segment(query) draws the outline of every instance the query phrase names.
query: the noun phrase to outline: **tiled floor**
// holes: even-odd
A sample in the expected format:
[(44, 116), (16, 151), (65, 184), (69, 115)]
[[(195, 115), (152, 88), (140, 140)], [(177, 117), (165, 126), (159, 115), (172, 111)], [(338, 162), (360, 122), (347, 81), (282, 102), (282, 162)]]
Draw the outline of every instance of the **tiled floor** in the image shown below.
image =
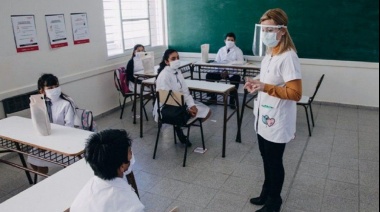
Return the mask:
[[(255, 134), (252, 126), (253, 116), (249, 110), (246, 111), (242, 128), (242, 143), (235, 143), (236, 128), (236, 119), (232, 119), (228, 125), (227, 148), (226, 157), (222, 159), (222, 106), (211, 106), (214, 115), (205, 124), (204, 133), (208, 150), (204, 155), (192, 152), (188, 155), (187, 167), (182, 168), (184, 146), (174, 144), (172, 127), (166, 128), (161, 136), (156, 160), (152, 159), (157, 127), (154, 121), (145, 122), (144, 138), (139, 138), (139, 125), (133, 125), (129, 105), (123, 119), (119, 120), (119, 110), (96, 121), (100, 129), (111, 128), (124, 128), (134, 137), (133, 150), (137, 160), (134, 170), (142, 201), (147, 211), (164, 212), (178, 205), (181, 212), (185, 211), (194, 212), (203, 211), (211, 212), (254, 211), (259, 208), (250, 204), (249, 199), (259, 194), (263, 179), (262, 163)], [(328, 212), (379, 212), (379, 110), (314, 104), (315, 126), (312, 137), (308, 136), (305, 113), (302, 107), (298, 109), (297, 138), (287, 145), (284, 157), (286, 177), (282, 195), (284, 203), (281, 211)], [(0, 163), (0, 203), (29, 187), (24, 173)], [(201, 145), (199, 129), (194, 128), (190, 137), (194, 148)], [(13, 161), (19, 161), (14, 155)]]

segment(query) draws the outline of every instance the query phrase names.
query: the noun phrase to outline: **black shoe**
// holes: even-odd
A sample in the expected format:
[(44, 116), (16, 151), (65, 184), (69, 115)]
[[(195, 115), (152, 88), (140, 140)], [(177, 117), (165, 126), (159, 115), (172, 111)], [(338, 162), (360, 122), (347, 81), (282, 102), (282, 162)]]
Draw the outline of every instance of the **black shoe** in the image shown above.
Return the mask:
[(268, 198), (268, 190), (264, 188), (263, 188), (261, 192), (259, 197), (252, 198), (250, 199), (250, 203), (251, 203), (255, 205), (264, 205), (266, 202)]
[(257, 212), (280, 212), (281, 207), (282, 203), (282, 199), (280, 198), (275, 200), (270, 198), (269, 197), (265, 204), (262, 208), (256, 211)]
[(187, 146), (190, 147), (192, 146), (192, 144), (189, 140), (188, 142), (187, 136), (185, 136), (181, 128), (177, 127), (179, 128), (176, 128), (176, 133), (179, 139), (182, 144), (186, 144), (187, 142)]
[(214, 104), (217, 103), (217, 96), (214, 94), (212, 94), (210, 98), (209, 98), (205, 104), (208, 105)]
[(235, 98), (234, 100), (231, 96), (230, 98), (229, 105), (231, 109), (235, 110), (236, 109)]

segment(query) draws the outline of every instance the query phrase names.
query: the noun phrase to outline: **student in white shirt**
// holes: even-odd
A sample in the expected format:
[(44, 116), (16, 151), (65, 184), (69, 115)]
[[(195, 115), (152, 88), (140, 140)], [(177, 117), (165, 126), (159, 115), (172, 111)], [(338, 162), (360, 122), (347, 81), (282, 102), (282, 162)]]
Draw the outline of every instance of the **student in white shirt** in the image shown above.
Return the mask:
[[(38, 91), (46, 96), (46, 105), (48, 112), (49, 118), (51, 123), (57, 124), (69, 127), (74, 127), (74, 123), (75, 107), (73, 102), (70, 97), (62, 93), (61, 88), (59, 84), (58, 78), (52, 74), (43, 74), (38, 80)], [(49, 168), (47, 167), (57, 166), (52, 163), (45, 161), (32, 157), (28, 157), (28, 162), (34, 170), (44, 174), (48, 174)]]
[[(165, 50), (165, 52), (158, 71), (158, 76), (156, 82), (156, 90), (164, 90), (168, 91), (170, 90), (182, 93), (184, 96), (184, 100), (188, 108), (188, 111), (192, 117), (203, 118), (203, 121), (207, 120), (210, 116), (211, 112), (209, 108), (203, 104), (195, 101), (191, 95), (187, 85), (182, 74), (181, 70), (179, 69), (180, 65), (179, 55), (177, 51), (172, 49)], [(178, 137), (182, 143), (186, 143), (187, 139), (180, 127), (176, 127), (176, 132)], [(157, 109), (157, 103), (156, 103), (153, 111), (156, 121), (158, 120)], [(187, 144), (191, 147), (191, 141)]]
[(128, 134), (125, 130), (109, 129), (92, 135), (87, 141), (85, 149), (85, 159), (94, 171), (95, 176), (89, 180), (76, 197), (70, 208), (70, 212), (143, 212), (144, 208), (133, 188), (129, 185), (125, 176), (131, 172), (132, 168), (133, 155), (131, 149), (132, 141)]
[[(220, 63), (230, 63), (236, 61), (244, 61), (243, 53), (241, 49), (240, 48), (236, 46), (236, 35), (231, 32), (226, 34), (225, 39), (225, 46), (219, 49), (219, 50), (216, 57), (215, 62)], [(221, 73), (207, 73), (206, 76), (206, 80), (209, 81), (218, 81), (222, 79), (229, 79), (231, 84), (235, 85), (236, 89), (238, 89), (241, 80), (241, 76), (237, 74), (230, 76), (226, 70)], [(231, 95), (229, 103), (231, 108), (234, 109), (236, 108), (235, 103), (235, 99), (233, 95)], [(216, 102), (216, 95), (214, 94), (209, 95), (211, 96), (209, 100), (210, 103), (215, 102)]]
[(296, 103), (302, 96), (302, 86), (301, 69), (295, 46), (287, 29), (288, 23), (288, 18), (285, 12), (280, 9), (270, 9), (260, 18), (261, 34), (261, 40), (267, 47), (266, 55), (262, 61), (260, 75), (259, 79), (249, 79), (245, 86), (250, 93), (258, 92), (258, 96), (254, 103), (254, 112), (255, 118), (254, 127), (258, 135), (259, 148), (263, 159), (264, 167), (265, 179), (260, 196), (250, 199), (251, 203), (257, 205), (264, 205), (265, 206), (256, 212), (275, 212), (280, 211), (282, 200), (280, 195), (284, 181), (285, 172), (283, 164), (283, 156), (286, 144), (294, 139), (296, 131), (296, 118), (297, 114)]
[[(134, 72), (141, 71), (145, 68), (143, 68), (142, 60), (138, 57), (136, 57), (136, 53), (141, 52), (145, 52), (145, 48), (143, 45), (139, 44), (136, 44), (133, 49), (133, 53), (131, 58), (128, 63), (126, 67), (127, 79), (128, 85), (131, 92), (134, 92), (135, 90), (135, 81)], [(138, 83), (137, 88), (137, 92), (139, 92), (140, 88), (141, 80), (138, 80), (137, 83)]]

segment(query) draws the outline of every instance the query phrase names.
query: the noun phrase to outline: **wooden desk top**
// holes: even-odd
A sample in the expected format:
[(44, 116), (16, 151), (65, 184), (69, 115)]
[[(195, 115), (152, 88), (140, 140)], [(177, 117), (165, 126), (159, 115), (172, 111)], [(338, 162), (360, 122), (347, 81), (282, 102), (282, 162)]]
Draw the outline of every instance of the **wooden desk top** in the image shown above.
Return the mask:
[(51, 124), (51, 135), (47, 136), (43, 136), (39, 135), (37, 131), (34, 127), (31, 119), (14, 116), (0, 120), (0, 137), (4, 139), (13, 141), (19, 143), (25, 144), (30, 146), (35, 147), (68, 156), (76, 156), (82, 154), (84, 150), (86, 141), (92, 133), (88, 131), (83, 130), (54, 124)]

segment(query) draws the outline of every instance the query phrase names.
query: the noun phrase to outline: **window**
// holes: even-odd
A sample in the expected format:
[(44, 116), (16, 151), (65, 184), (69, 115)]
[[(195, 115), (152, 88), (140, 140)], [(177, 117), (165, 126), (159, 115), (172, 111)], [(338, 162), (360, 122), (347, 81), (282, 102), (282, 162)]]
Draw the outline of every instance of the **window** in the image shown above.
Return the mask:
[(164, 15), (163, 0), (103, 0), (104, 14), (106, 35), (108, 56), (113, 56), (123, 54), (134, 47), (134, 45), (139, 44), (152, 47), (164, 45), (165, 43)]

